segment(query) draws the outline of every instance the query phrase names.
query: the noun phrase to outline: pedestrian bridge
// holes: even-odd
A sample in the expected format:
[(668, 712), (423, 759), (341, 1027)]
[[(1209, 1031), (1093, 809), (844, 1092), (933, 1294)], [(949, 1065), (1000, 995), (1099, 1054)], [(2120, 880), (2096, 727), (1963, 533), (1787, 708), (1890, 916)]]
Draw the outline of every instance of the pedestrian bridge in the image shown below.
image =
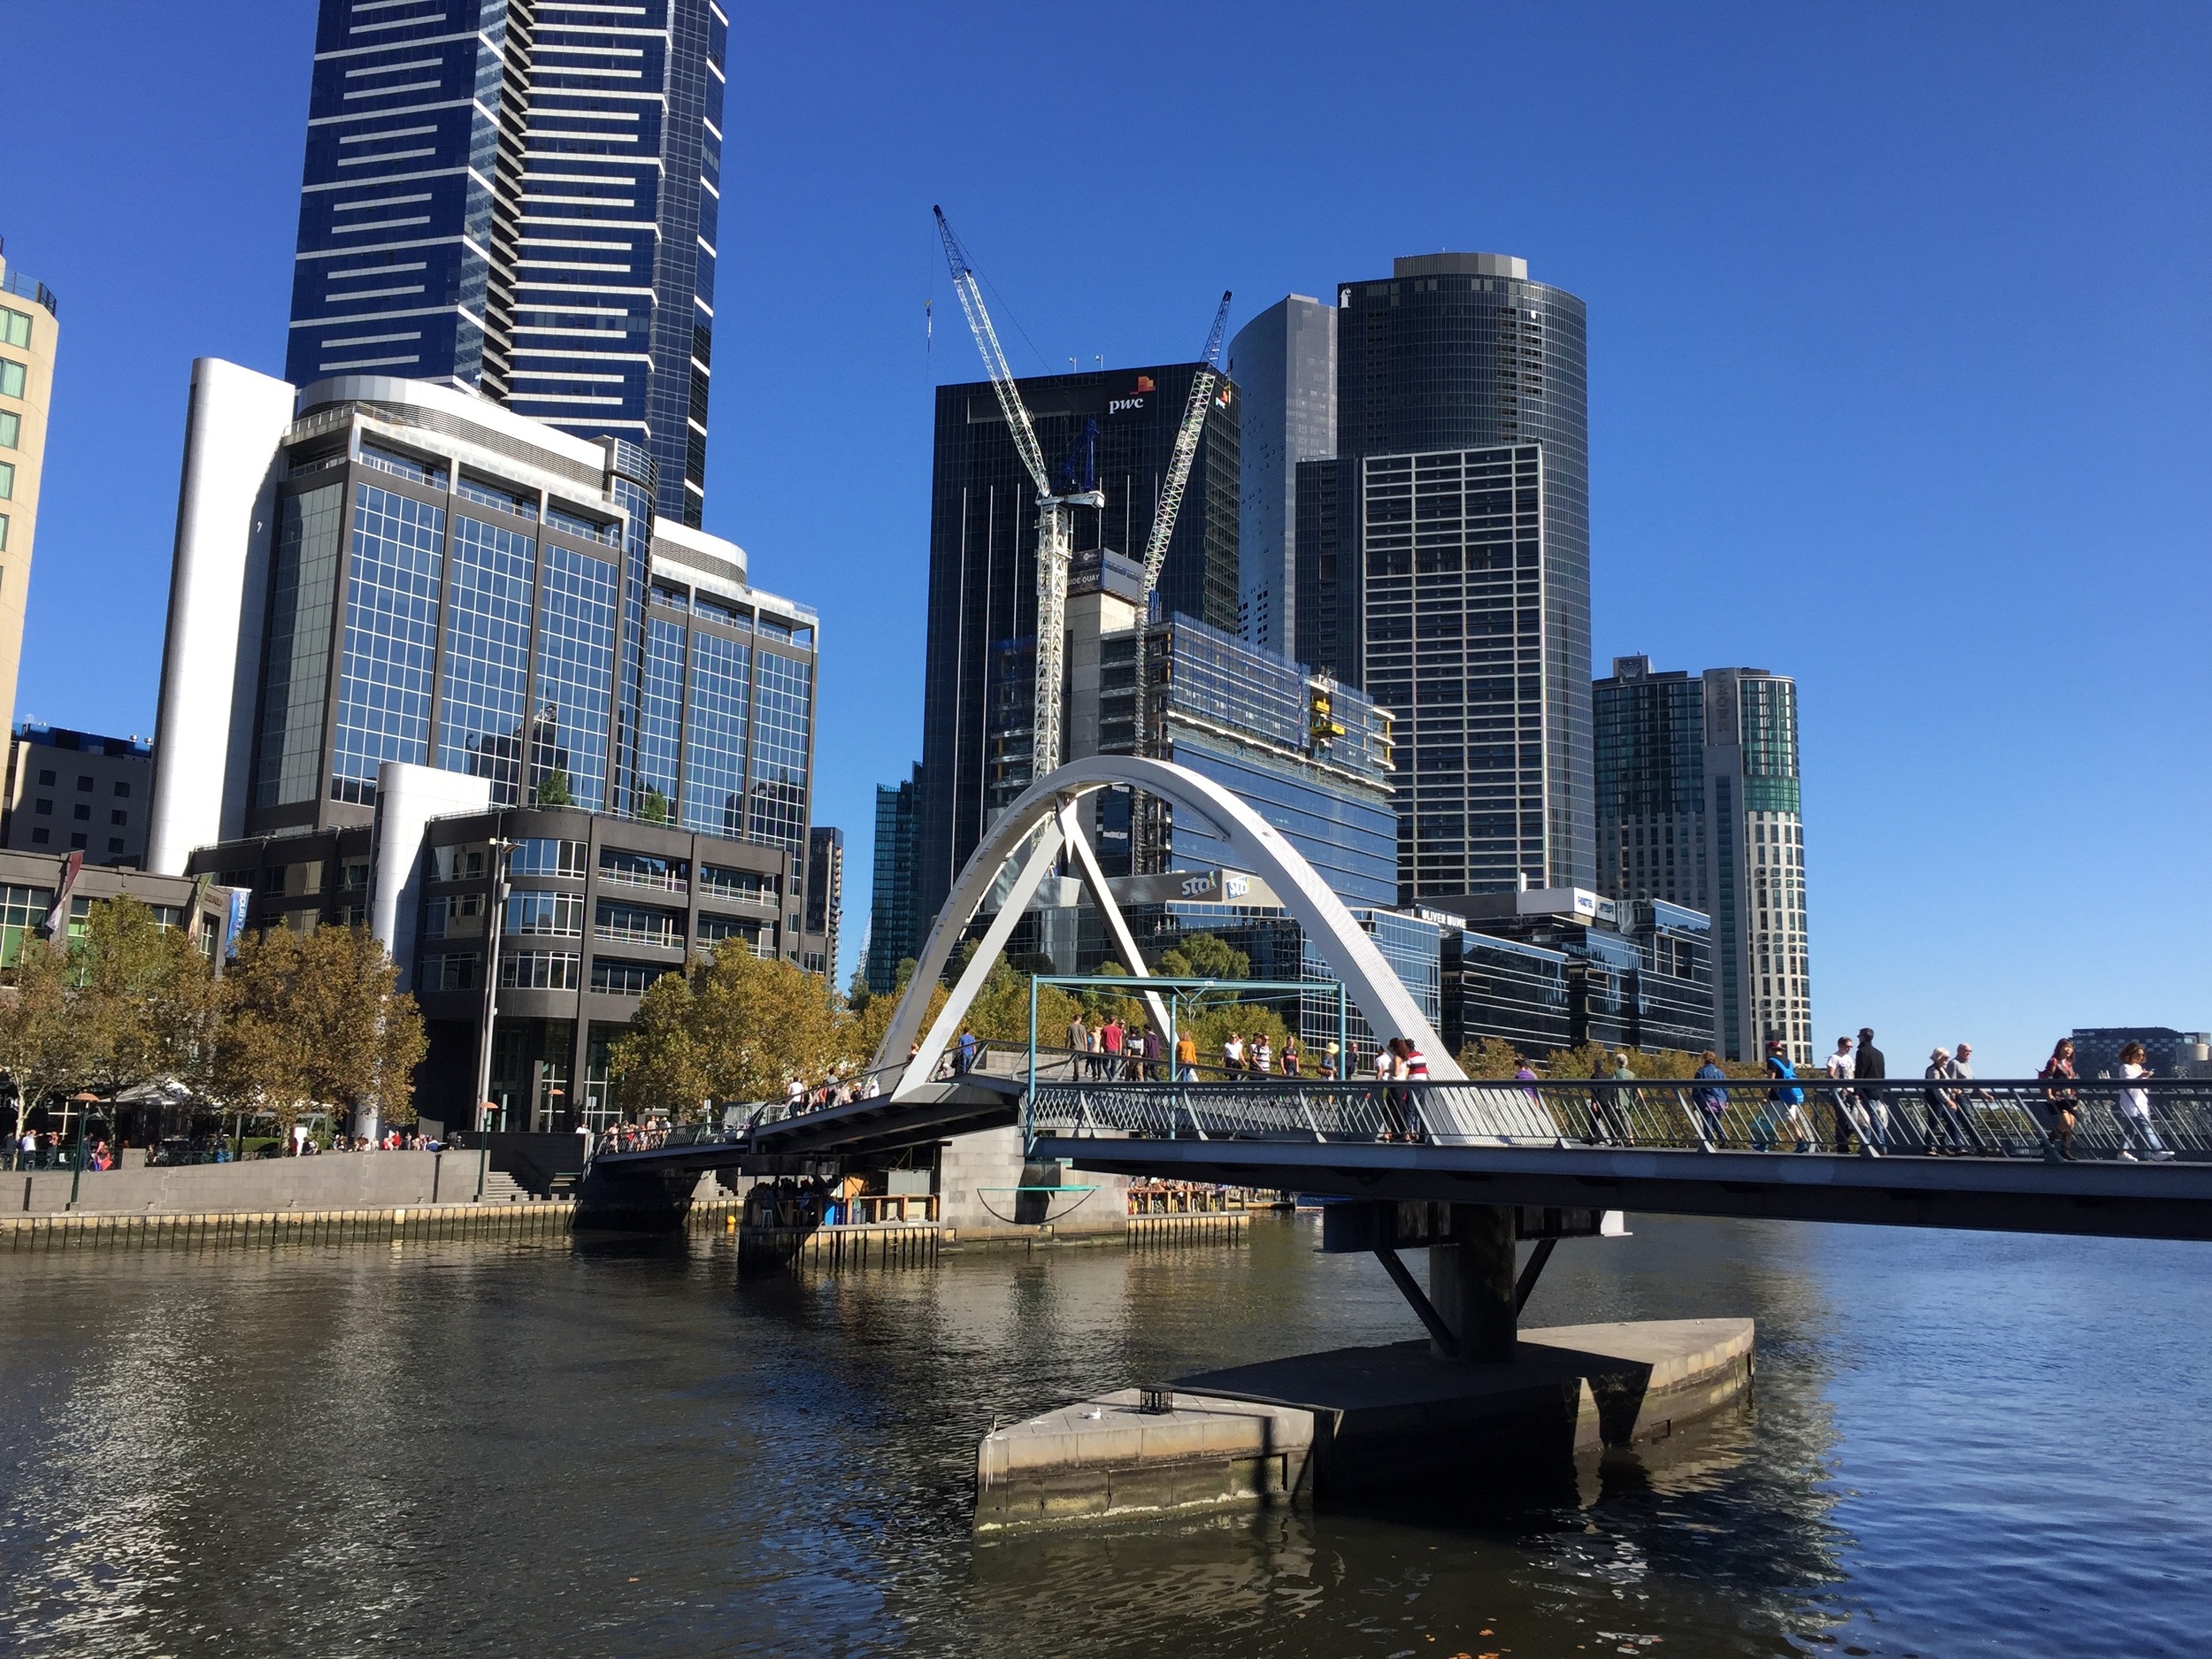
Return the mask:
[[(2042, 1085), (2032, 1081), (1793, 1085), (1789, 1101), (1764, 1081), (1467, 1080), (1371, 939), (1291, 844), (1239, 797), (1178, 765), (1140, 757), (1103, 755), (1073, 762), (1033, 785), (999, 815), (952, 889), (872, 1062), (879, 1094), (810, 1113), (780, 1103), (745, 1110), (716, 1129), (684, 1130), (653, 1149), (600, 1155), (592, 1169), (613, 1179), (735, 1166), (764, 1158), (860, 1158), (1019, 1123), (1032, 1156), (1088, 1171), (1409, 1202), (1647, 1211), (2124, 1236), (2212, 1240), (2212, 1084), (2160, 1081), (2142, 1090), (2147, 1114), (2139, 1118), (2116, 1084), (2082, 1082), (2071, 1143), (2062, 1148)], [(1264, 878), (1376, 1034), (1406, 1036), (1428, 1056), (1432, 1079), (1385, 1084), (1269, 1077), (1203, 1084), (1123, 1076), (1078, 1078), (1068, 1057), (992, 1046), (978, 1066), (953, 1075), (950, 1057), (967, 1011), (1046, 877), (1064, 865), (1099, 910), (1113, 949), (1164, 1031), (1172, 1021), (1087, 842), (1079, 806), (1095, 791), (1134, 787), (1211, 828), (1238, 866)], [(929, 1005), (959, 942), (993, 902), (975, 950), (933, 1016)]]

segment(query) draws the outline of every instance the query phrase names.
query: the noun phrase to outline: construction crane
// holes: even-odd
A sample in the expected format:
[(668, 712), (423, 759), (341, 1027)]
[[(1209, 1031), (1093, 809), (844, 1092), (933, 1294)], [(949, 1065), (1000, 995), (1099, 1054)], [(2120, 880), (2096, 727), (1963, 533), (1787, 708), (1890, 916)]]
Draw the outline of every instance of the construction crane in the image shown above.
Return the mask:
[(1166, 483), (1157, 504), (1145, 552), (1143, 593), (1135, 641), (1135, 753), (1147, 753), (1149, 693), (1146, 677), (1146, 645), (1151, 614), (1174, 528), (1208, 415), (1222, 384), (1219, 357), (1232, 295), (1225, 290), (1193, 381), (1187, 409), (1173, 444)]
[(1037, 780), (1057, 769), (1061, 762), (1067, 589), (1072, 543), (1072, 509), (1079, 505), (1102, 509), (1105, 498), (1076, 467), (1065, 490), (1055, 492), (1033, 424), (986, 308), (972, 264), (941, 208), (933, 207), (953, 280), (1019, 457), (1037, 490), (1035, 661), (1031, 779)]

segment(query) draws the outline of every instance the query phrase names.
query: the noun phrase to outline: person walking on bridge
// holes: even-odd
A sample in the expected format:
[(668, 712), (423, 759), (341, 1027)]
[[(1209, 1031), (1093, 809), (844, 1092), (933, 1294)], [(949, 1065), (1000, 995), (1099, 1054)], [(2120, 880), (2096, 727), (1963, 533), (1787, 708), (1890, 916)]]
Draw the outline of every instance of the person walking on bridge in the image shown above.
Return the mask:
[(1871, 1133), (1871, 1148), (1876, 1156), (1889, 1145), (1889, 1107), (1881, 1084), (1886, 1076), (1886, 1058), (1874, 1043), (1874, 1031), (1863, 1027), (1859, 1030), (1854, 1063), (1855, 1093)]
[(1198, 1056), (1197, 1045), (1194, 1035), (1187, 1028), (1178, 1033), (1176, 1048), (1177, 1080), (1180, 1082), (1194, 1082), (1198, 1080)]
[(1932, 1085), (1950, 1079), (1952, 1057), (1948, 1051), (1939, 1047), (1932, 1051), (1924, 1076), (1931, 1085), (1923, 1091), (1928, 1118), (1926, 1150), (1932, 1154), (1970, 1151), (1971, 1147), (1958, 1121), (1956, 1105), (1951, 1092)]
[(1795, 1132), (1795, 1152), (1803, 1153), (1812, 1151), (1815, 1142), (1810, 1124), (1804, 1111), (1804, 1091), (1795, 1081), (1794, 1064), (1788, 1058), (1783, 1041), (1778, 1038), (1769, 1040), (1766, 1046), (1765, 1068), (1769, 1077), (1777, 1079), (1777, 1087), (1769, 1090), (1769, 1098), (1773, 1106), (1772, 1120), (1777, 1132), (1785, 1122)]
[(2072, 1147), (2079, 1094), (2072, 1086), (2077, 1077), (2074, 1062), (2075, 1045), (2070, 1038), (2062, 1038), (2039, 1075), (2045, 1087), (2045, 1102), (2052, 1120), (2052, 1141), (2044, 1152), (2047, 1161), (2075, 1161)]
[(1118, 1016), (1110, 1016), (1102, 1029), (1100, 1035), (1102, 1074), (1107, 1080), (1120, 1080), (1123, 1075), (1123, 1063), (1125, 1045), (1125, 1031)]
[[(2148, 1091), (2136, 1086), (2120, 1089), (2115, 1110), (2124, 1143), (2118, 1156), (2124, 1160), (2139, 1161), (2137, 1148), (2155, 1161), (2171, 1161), (2176, 1155), (2163, 1146), (2153, 1125)], [(2121, 1078), (2132, 1084), (2153, 1075), (2147, 1064), (2147, 1053), (2140, 1042), (2131, 1041), (2121, 1049), (2119, 1072)]]
[[(1987, 1094), (1970, 1088), (1954, 1093), (1955, 1105), (1961, 1130), (1967, 1135), (1971, 1149), (1986, 1154), (1997, 1150), (1991, 1143), (1976, 1120), (1972, 1108), (1977, 1100), (1987, 1101)], [(1962, 1040), (1953, 1052), (1949, 1073), (1952, 1079), (1970, 1083), (1974, 1078), (1971, 1044)]]
[(1848, 1153), (1850, 1133), (1855, 1125), (1858, 1129), (1863, 1150), (1871, 1152), (1866, 1138), (1864, 1124), (1859, 1117), (1851, 1092), (1847, 1086), (1855, 1074), (1850, 1038), (1838, 1038), (1836, 1048), (1825, 1061), (1825, 1071), (1833, 1086), (1831, 1090), (1834, 1117), (1832, 1148), (1838, 1156)]
[(1693, 1089), (1693, 1102), (1699, 1115), (1701, 1144), (1707, 1152), (1720, 1150), (1725, 1144), (1726, 1091), (1714, 1085), (1725, 1081), (1727, 1075), (1720, 1064), (1717, 1052), (1710, 1049), (1704, 1051), (1694, 1080), (1700, 1086)]
[(1089, 1030), (1079, 1010), (1071, 1019), (1067, 1028), (1068, 1045), (1071, 1056), (1070, 1065), (1071, 1076), (1079, 1078), (1086, 1075), (1087, 1059), (1089, 1045)]

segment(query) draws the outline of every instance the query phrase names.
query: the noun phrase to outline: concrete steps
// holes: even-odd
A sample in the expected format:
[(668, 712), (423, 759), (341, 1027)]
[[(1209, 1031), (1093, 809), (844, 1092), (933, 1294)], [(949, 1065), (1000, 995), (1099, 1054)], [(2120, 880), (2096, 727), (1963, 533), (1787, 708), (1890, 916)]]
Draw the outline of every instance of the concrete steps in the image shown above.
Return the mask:
[(484, 1172), (482, 1190), (480, 1201), (484, 1203), (509, 1203), (530, 1202), (532, 1195), (509, 1175), (499, 1171), (488, 1171)]

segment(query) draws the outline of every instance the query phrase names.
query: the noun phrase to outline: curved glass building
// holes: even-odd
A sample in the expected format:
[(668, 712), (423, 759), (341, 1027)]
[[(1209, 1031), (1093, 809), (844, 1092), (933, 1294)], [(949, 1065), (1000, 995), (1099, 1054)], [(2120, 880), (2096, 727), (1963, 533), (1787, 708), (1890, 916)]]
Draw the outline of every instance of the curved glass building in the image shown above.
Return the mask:
[(1317, 561), (1311, 603), (1333, 612), (1336, 671), (1397, 716), (1401, 902), (1446, 901), (1460, 894), (1595, 885), (1590, 677), (1586, 307), (1577, 296), (1528, 279), (1525, 260), (1495, 254), (1442, 253), (1396, 259), (1389, 280), (1343, 282), (1337, 289), (1338, 396), (1333, 557)]

